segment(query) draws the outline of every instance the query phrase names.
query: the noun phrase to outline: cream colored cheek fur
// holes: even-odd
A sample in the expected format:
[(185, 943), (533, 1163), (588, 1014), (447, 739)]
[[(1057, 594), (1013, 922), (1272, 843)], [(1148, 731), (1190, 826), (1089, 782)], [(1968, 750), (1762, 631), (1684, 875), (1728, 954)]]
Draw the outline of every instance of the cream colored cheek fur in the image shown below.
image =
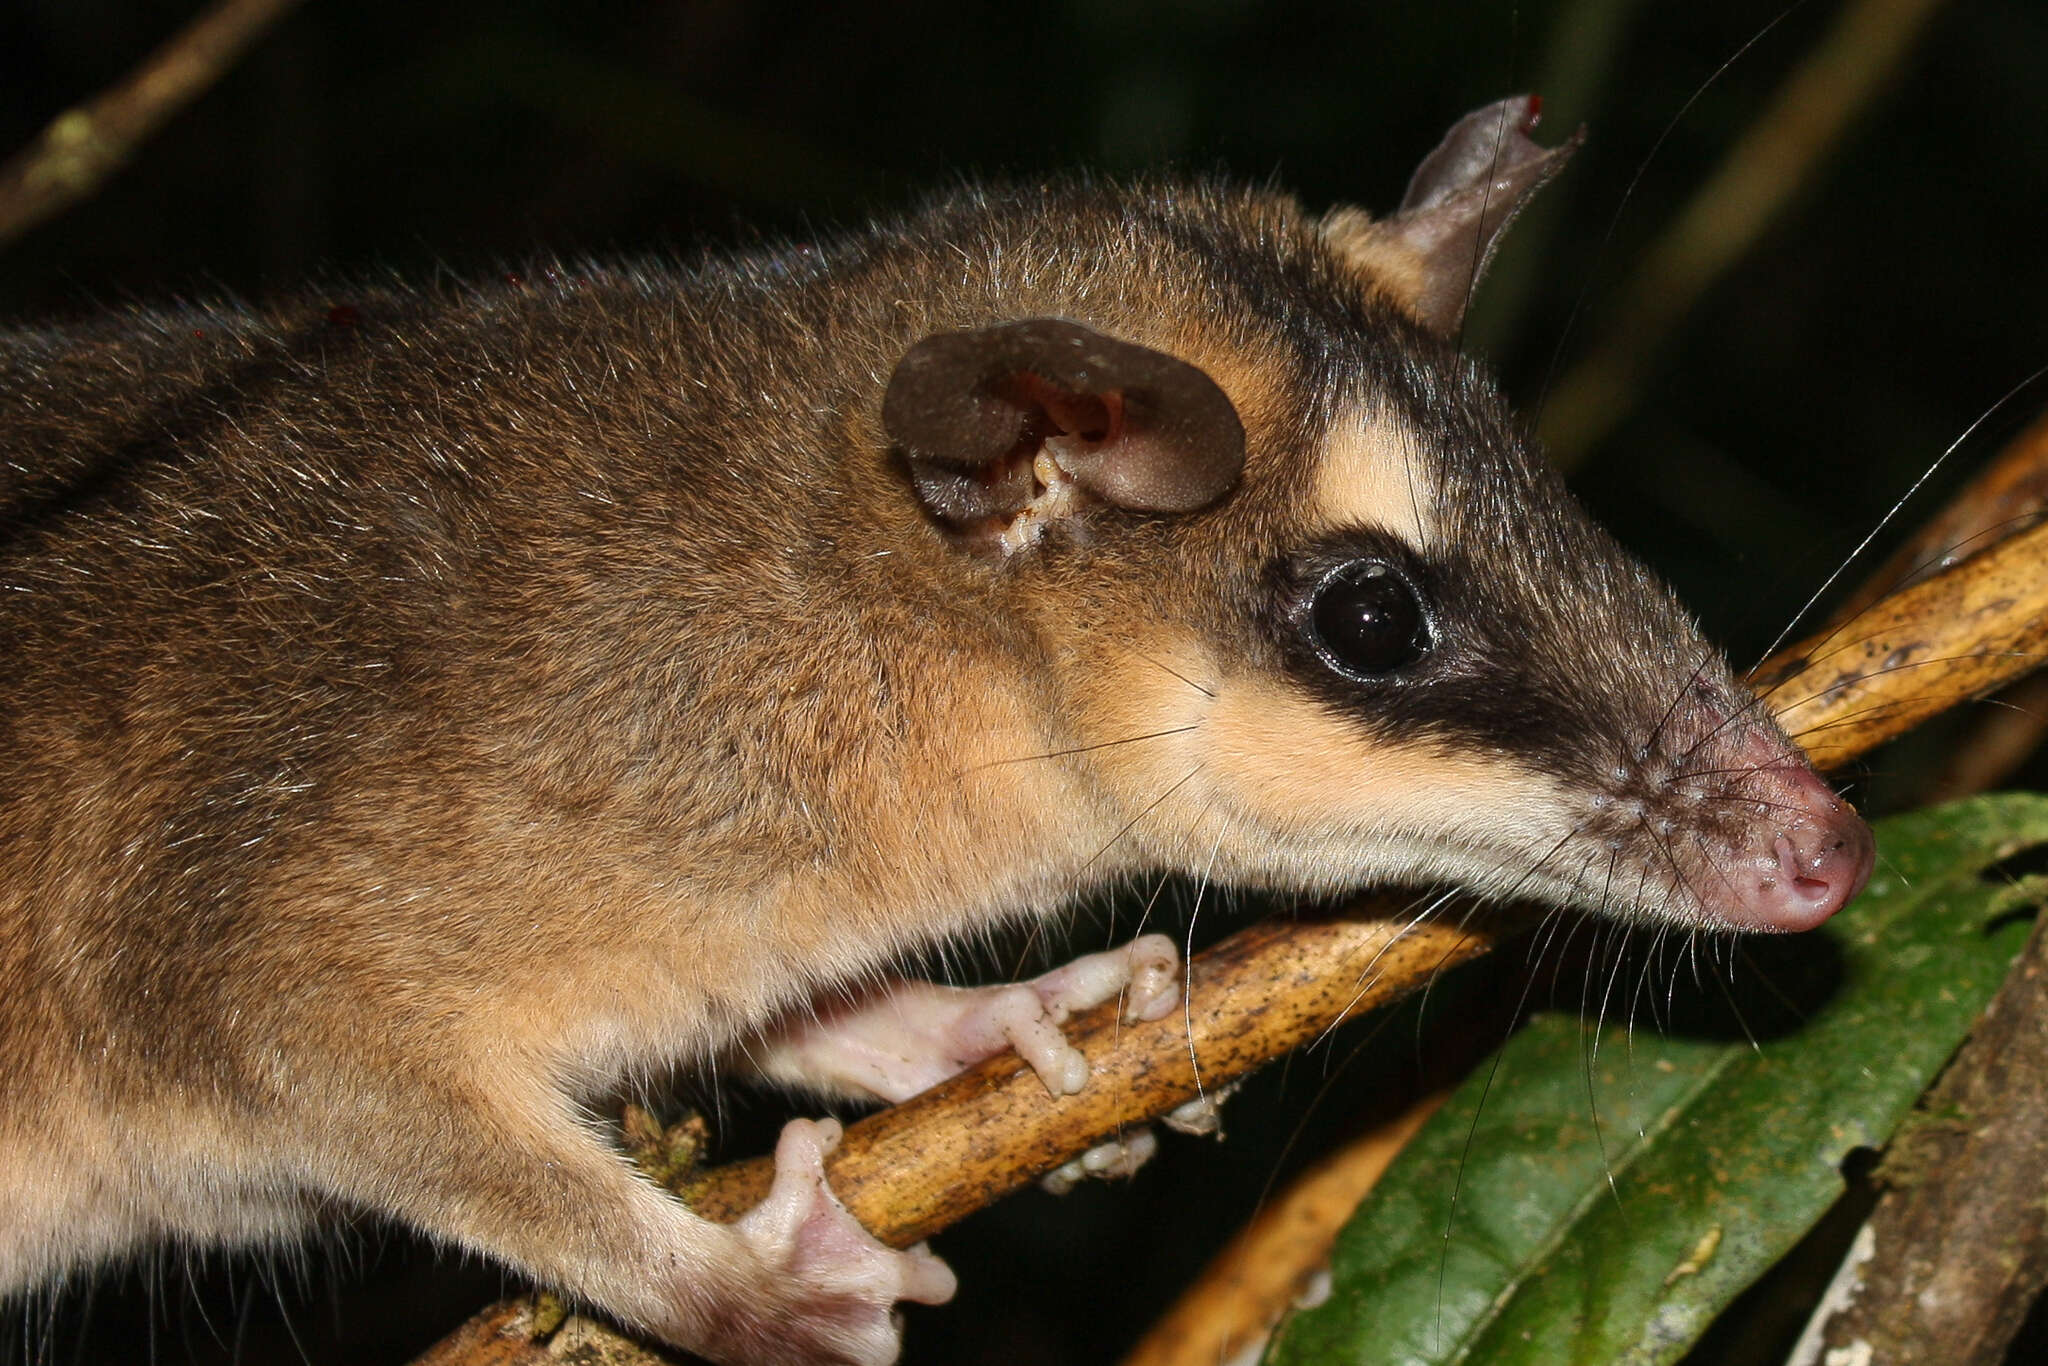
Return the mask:
[(1154, 638), (1102, 675), (1119, 681), (1088, 701), (1099, 728), (1090, 751), (1098, 776), (1130, 824), (1120, 841), (1122, 866), (1150, 863), (1209, 873), (1221, 881), (1331, 892), (1397, 879), (1452, 880), (1475, 888), (1542, 895), (1566, 890), (1566, 869), (1555, 883), (1523, 880), (1567, 834), (1571, 801), (1553, 780), (1501, 758), (1447, 752), (1437, 745), (1375, 742), (1361, 727), (1282, 678), (1221, 674), (1212, 656), (1193, 640)]
[(1216, 812), (1219, 861), (1227, 854), (1235, 875), (1333, 890), (1394, 878), (1449, 877), (1479, 886), (1502, 887), (1521, 876), (1567, 833), (1568, 798), (1550, 779), (1506, 760), (1447, 751), (1431, 743), (1398, 744), (1372, 740), (1360, 727), (1282, 682), (1247, 678), (1224, 683), (1199, 728), (1188, 735), (1202, 768), (1188, 795)]

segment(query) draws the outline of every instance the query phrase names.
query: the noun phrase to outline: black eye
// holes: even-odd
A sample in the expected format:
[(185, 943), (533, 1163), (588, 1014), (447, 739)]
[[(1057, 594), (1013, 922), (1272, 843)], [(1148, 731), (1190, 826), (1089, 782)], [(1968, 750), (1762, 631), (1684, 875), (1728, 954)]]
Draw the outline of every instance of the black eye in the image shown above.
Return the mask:
[(1308, 610), (1308, 625), (1324, 659), (1341, 672), (1359, 679), (1377, 679), (1413, 664), (1428, 651), (1432, 643), (1424, 610), (1413, 587), (1385, 561), (1361, 558), (1332, 571), (1316, 589)]

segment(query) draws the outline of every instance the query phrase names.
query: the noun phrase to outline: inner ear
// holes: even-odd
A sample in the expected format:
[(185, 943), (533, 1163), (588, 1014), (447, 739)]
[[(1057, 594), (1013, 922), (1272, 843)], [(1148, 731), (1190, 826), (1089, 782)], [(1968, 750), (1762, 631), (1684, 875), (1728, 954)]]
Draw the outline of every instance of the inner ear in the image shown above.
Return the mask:
[(1045, 519), (1069, 514), (1093, 500), (1136, 512), (1183, 513), (1207, 506), (1233, 487), (1242, 470), (1245, 437), (1235, 408), (1214, 381), (1196, 367), (1157, 350), (1105, 336), (1076, 322), (1041, 318), (928, 336), (907, 349), (894, 371), (882, 404), (883, 427), (905, 456), (916, 493), (933, 515), (959, 529), (983, 529), (1023, 518)]
[(1010, 389), (1015, 402), (1027, 410), (1034, 407), (1043, 414), (1054, 438), (1072, 442), (1102, 444), (1120, 439), (1123, 434), (1124, 396), (1121, 390), (1109, 390), (1101, 393), (1069, 391), (1034, 373), (1026, 372), (1015, 377), (1011, 384), (997, 387)]

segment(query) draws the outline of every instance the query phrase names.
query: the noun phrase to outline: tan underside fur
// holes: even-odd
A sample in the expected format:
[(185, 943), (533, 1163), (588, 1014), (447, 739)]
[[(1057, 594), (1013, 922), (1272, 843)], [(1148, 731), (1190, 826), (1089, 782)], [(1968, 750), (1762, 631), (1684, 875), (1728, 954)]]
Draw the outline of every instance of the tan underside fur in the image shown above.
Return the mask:
[[(1103, 824), (1068, 766), (1043, 757), (1060, 747), (1044, 720), (1012, 690), (988, 686), (954, 712), (976, 716), (975, 726), (922, 725), (918, 732), (932, 748), (896, 768), (886, 791), (865, 805), (844, 803), (850, 822), (827, 859), (792, 865), (761, 897), (736, 906), (726, 899), (685, 910), (650, 904), (649, 923), (689, 922), (691, 933), (685, 962), (653, 943), (636, 950), (648, 967), (601, 1009), (595, 1009), (584, 977), (552, 956), (518, 995), (518, 1011), (483, 1027), (501, 1047), (527, 1047), (555, 1068), (584, 1068), (594, 1079), (674, 1056), (678, 1019), (712, 1053), (731, 1041), (704, 1010), (704, 983), (692, 965), (716, 961), (720, 1016), (760, 1022), (812, 991), (862, 976), (904, 953), (915, 953), (979, 924), (1060, 903), (1072, 890), (1064, 876), (1078, 850), (1101, 841)], [(940, 693), (926, 701), (933, 713), (947, 712), (949, 701)], [(635, 908), (614, 906), (612, 916), (631, 923)], [(599, 960), (619, 951), (612, 943), (591, 956)]]

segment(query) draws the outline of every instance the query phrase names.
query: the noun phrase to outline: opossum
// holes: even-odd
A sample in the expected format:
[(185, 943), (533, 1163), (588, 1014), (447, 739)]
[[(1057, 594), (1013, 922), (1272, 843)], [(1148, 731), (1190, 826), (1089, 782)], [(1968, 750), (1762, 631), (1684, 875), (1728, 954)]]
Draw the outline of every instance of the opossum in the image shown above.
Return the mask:
[[(1454, 335), (1500, 231), (1569, 151), (1534, 143), (1535, 100), (1518, 96), (1457, 123), (1387, 218), (1218, 182), (1066, 182), (957, 190), (902, 219), (818, 243), (674, 263), (569, 264), (468, 286), (366, 288), (345, 300), (137, 309), (0, 335), (0, 1027), (11, 1091), (0, 1117), (0, 1288), (28, 1288), (158, 1241), (200, 1246), (291, 1239), (330, 1206), (374, 1211), (495, 1259), (666, 1341), (726, 1362), (891, 1361), (897, 1300), (945, 1300), (952, 1276), (928, 1251), (883, 1249), (836, 1207), (818, 1165), (835, 1129), (800, 1119), (783, 1131), (774, 1194), (737, 1226), (712, 1225), (632, 1171), (587, 1115), (624, 1080), (733, 1058), (816, 1088), (899, 1096), (1014, 1042), (1057, 1093), (1086, 1084), (1086, 1063), (1057, 1034), (1066, 1011), (1126, 993), (1134, 1015), (1173, 1008), (1175, 955), (1156, 935), (1021, 987), (950, 993), (888, 978), (904, 956), (1163, 870), (1310, 894), (1424, 879), (1640, 920), (1775, 931), (1815, 926), (1860, 890), (1874, 859), (1870, 832), (1746, 692), (1667, 590), (1580, 511)], [(872, 1009), (820, 1011), (852, 990)]]

